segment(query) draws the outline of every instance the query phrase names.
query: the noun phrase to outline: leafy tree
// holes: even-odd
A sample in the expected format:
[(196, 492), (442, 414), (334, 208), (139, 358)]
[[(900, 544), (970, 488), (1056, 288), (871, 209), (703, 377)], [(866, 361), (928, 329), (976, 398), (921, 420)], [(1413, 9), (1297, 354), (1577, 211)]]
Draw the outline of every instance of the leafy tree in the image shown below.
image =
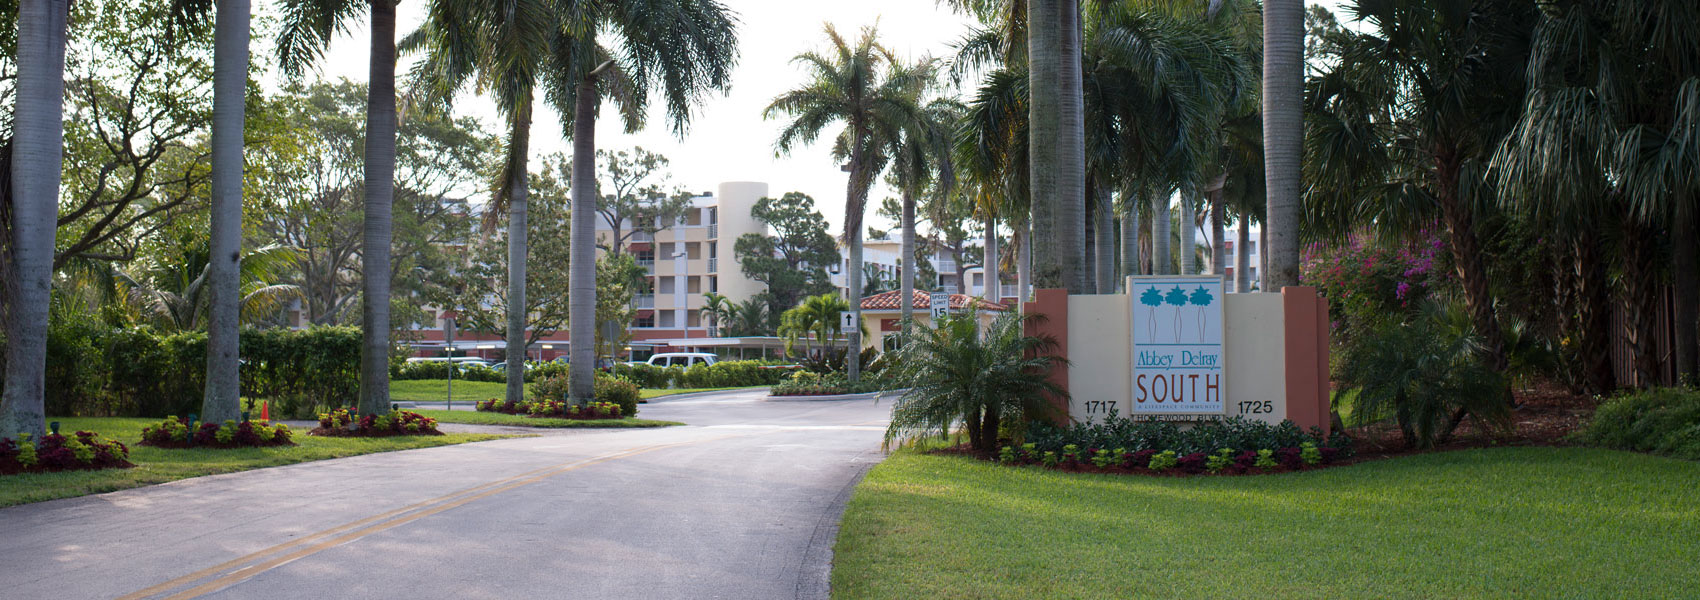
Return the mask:
[[(934, 79), (934, 67), (929, 60), (915, 65), (902, 64), (889, 49), (879, 43), (876, 28), (864, 28), (859, 39), (851, 45), (830, 24), (824, 29), (831, 45), (827, 53), (806, 52), (793, 59), (806, 67), (808, 80), (803, 86), (776, 96), (763, 112), (764, 118), (789, 118), (776, 143), (777, 151), (786, 154), (794, 147), (813, 143), (827, 126), (841, 121), (845, 127), (834, 139), (834, 158), (845, 161), (849, 173), (843, 238), (849, 247), (848, 283), (850, 307), (860, 321), (862, 282), (862, 232), (869, 189), (891, 158), (889, 147), (923, 115), (919, 96)], [(852, 383), (859, 381), (860, 365), (857, 353), (850, 353), (847, 376)], [(860, 345), (860, 331), (851, 331), (851, 347)]]
[(597, 306), (596, 319), (599, 324), (615, 323), (616, 339), (605, 339), (604, 327), (597, 327), (597, 356), (615, 356), (629, 339), (629, 330), (626, 326), (635, 318), (636, 312), (632, 301), (635, 294), (648, 290), (649, 280), (646, 269), (638, 265), (635, 259), (629, 255), (609, 253), (600, 258), (597, 265)]
[[(689, 194), (682, 192), (669, 193), (662, 187), (667, 178), (665, 170), (670, 161), (664, 156), (650, 152), (635, 146), (631, 152), (598, 150), (598, 162), (603, 165), (601, 179), (610, 193), (602, 195), (595, 209), (612, 232), (607, 242), (598, 241), (598, 246), (613, 254), (623, 254), (626, 240), (639, 232), (654, 234), (686, 215), (691, 205)], [(628, 220), (632, 226), (630, 230), (624, 229)]]
[(768, 312), (777, 315), (799, 304), (805, 297), (829, 292), (833, 287), (824, 268), (836, 263), (839, 257), (836, 244), (828, 232), (825, 219), (815, 208), (813, 198), (799, 192), (788, 192), (778, 199), (762, 198), (752, 208), (751, 215), (766, 226), (772, 234), (746, 233), (734, 242), (734, 251), (744, 275), (766, 285)]
[(935, 328), (917, 323), (912, 341), (895, 351), (898, 376), (910, 383), (911, 389), (896, 400), (884, 441), (915, 439), (932, 434), (947, 436), (960, 424), (966, 431), (971, 449), (983, 456), (990, 456), (997, 446), (997, 437), (1005, 419), (1019, 414), (1022, 418), (1043, 417), (1052, 411), (1048, 396), (1067, 398), (1067, 392), (1048, 379), (1050, 368), (1067, 360), (1053, 356), (1058, 344), (1054, 339), (1024, 335), (1024, 324), (1040, 316), (1025, 316), (1013, 311), (1002, 314), (981, 332), (979, 312), (972, 311), (941, 320)]
[[(527, 312), (528, 332), (517, 343), (509, 342), (507, 355), (516, 360), (524, 356), (524, 349), (568, 326), (569, 322), (569, 245), (567, 225), (570, 217), (564, 186), (554, 173), (546, 172), (529, 179), (535, 182), (526, 224), (533, 235), (522, 260), (535, 267), (527, 270), (523, 309)], [(440, 290), (434, 304), (455, 308), (460, 316), (457, 324), (464, 329), (500, 335), (511, 320), (507, 312), (512, 304), (509, 266), (511, 253), (506, 236), (498, 234), (473, 241), (467, 251), (467, 262), (454, 271), (440, 274)]]

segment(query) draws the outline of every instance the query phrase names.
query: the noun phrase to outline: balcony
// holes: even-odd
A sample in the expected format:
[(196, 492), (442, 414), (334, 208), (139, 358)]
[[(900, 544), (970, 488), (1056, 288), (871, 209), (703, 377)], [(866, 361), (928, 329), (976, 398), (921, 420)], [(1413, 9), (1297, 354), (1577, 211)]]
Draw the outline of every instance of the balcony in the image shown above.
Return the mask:
[(1010, 298), (1017, 297), (1017, 285), (1004, 284), (999, 286), (999, 298)]
[(654, 235), (646, 231), (638, 230), (634, 230), (628, 240), (630, 243), (651, 242), (654, 240)]
[(712, 257), (707, 260), (707, 273), (717, 273), (718, 271), (717, 264), (719, 259)]
[(952, 260), (940, 260), (935, 262), (935, 270), (940, 273), (954, 272), (956, 268), (956, 262)]
[(718, 224), (709, 224), (707, 227), (707, 238), (713, 240), (718, 238)]
[(958, 286), (948, 284), (940, 286), (941, 292), (948, 294), (955, 294), (960, 293), (958, 290)]
[(633, 296), (633, 307), (640, 309), (653, 309), (655, 306), (655, 294), (637, 294)]

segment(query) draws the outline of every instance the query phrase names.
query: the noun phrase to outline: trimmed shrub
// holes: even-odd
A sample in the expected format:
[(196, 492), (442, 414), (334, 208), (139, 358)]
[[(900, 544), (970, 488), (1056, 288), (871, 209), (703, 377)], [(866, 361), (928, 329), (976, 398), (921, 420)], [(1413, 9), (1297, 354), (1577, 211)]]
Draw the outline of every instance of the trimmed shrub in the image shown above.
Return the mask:
[(239, 423), (228, 419), (223, 423), (202, 423), (194, 431), (192, 444), (190, 425), (187, 419), (168, 417), (159, 424), (144, 428), (140, 444), (168, 448), (206, 447), (219, 448), (231, 448), (293, 445), (292, 432), (287, 424), (248, 420)]
[(1691, 460), (1700, 460), (1700, 391), (1687, 388), (1661, 388), (1619, 395), (1599, 406), (1587, 426), (1576, 435), (1581, 442), (1600, 447), (1653, 453)]
[[(359, 416), (351, 409), (336, 409), (320, 415), (319, 426), (308, 434), (335, 437), (384, 437), (400, 435), (444, 435), (437, 428), (437, 420), (409, 411), (393, 411), (388, 414)], [(358, 426), (351, 430), (348, 426), (355, 421), (358, 417)]]
[(798, 371), (771, 389), (770, 394), (774, 396), (800, 396), (857, 394), (901, 389), (908, 385), (905, 381), (888, 373), (865, 374), (857, 384), (850, 384), (846, 375), (841, 373), (820, 374), (810, 371)]
[(128, 460), (128, 447), (115, 440), (107, 440), (92, 432), (78, 431), (72, 436), (49, 434), (43, 437), (38, 444), (26, 434), (15, 440), (11, 438), (0, 438), (0, 476), (26, 472), (46, 472), (72, 470), (90, 470), (112, 468), (123, 468), (133, 466)]
[[(598, 374), (593, 384), (593, 394), (596, 400), (610, 402), (619, 406), (623, 416), (636, 416), (640, 390), (636, 384), (617, 377)], [(569, 396), (569, 377), (563, 374), (542, 379), (532, 384), (533, 401), (566, 401)]]

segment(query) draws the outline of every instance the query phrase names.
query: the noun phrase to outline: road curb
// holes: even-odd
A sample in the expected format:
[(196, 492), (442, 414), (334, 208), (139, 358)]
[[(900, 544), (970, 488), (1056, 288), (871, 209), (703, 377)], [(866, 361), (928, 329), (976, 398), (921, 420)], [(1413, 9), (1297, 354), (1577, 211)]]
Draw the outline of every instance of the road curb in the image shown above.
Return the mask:
[(857, 394), (831, 395), (785, 395), (781, 396), (769, 395), (765, 399), (769, 401), (835, 401), (877, 399), (886, 396), (897, 397), (907, 392), (908, 388)]

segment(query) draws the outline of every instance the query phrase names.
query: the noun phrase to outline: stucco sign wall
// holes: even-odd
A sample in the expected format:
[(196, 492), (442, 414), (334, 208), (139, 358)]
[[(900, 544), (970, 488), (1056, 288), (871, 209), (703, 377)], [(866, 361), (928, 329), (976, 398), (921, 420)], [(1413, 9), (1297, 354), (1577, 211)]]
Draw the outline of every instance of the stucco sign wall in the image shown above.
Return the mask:
[(1224, 282), (1221, 276), (1156, 276), (1131, 278), (1132, 414), (1137, 415), (1224, 415), (1225, 384), (1224, 367)]

